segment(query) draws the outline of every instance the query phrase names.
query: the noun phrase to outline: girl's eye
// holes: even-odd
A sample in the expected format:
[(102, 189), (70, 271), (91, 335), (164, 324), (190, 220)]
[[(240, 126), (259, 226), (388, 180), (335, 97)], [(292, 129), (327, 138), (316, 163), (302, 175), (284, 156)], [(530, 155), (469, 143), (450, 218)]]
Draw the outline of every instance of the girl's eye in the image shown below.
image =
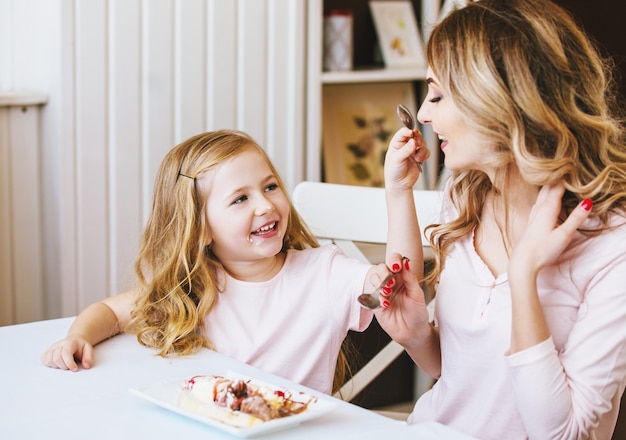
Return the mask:
[(273, 183), (268, 185), (267, 186), (265, 190), (266, 192), (270, 192), (275, 190), (279, 188), (277, 183)]
[(244, 195), (238, 198), (233, 201), (233, 204), (238, 204), (242, 203), (248, 199), (248, 197)]
[(432, 103), (438, 103), (441, 99), (441, 97), (440, 96), (436, 96), (430, 99), (431, 104)]

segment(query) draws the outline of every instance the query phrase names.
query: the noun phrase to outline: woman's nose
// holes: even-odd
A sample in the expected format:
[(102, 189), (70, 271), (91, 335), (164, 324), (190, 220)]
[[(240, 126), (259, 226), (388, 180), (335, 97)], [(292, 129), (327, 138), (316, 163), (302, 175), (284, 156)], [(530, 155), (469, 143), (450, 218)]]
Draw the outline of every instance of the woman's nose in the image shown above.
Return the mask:
[(425, 99), (419, 109), (418, 108), (417, 117), (418, 121), (423, 124), (427, 124), (431, 123), (431, 120), (430, 113), (427, 108), (428, 107), (428, 103), (426, 99)]

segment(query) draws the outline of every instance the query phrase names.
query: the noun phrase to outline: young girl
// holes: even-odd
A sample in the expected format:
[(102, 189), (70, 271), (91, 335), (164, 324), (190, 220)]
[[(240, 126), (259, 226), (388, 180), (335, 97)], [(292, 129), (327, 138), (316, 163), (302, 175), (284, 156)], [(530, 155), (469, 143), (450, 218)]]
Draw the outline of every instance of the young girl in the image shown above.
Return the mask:
[[(479, 0), (451, 14), (433, 29), (427, 47), (428, 93), (417, 115), (439, 135), (446, 167), (453, 172), (447, 187), (441, 224), (432, 228), (431, 242), (437, 259), (432, 279), (437, 282), (434, 325), (429, 322), (421, 290), (408, 273), (399, 278), (385, 309), (377, 313), (377, 320), (425, 371), (438, 379), (432, 389), (420, 397), (408, 422), (435, 420), (481, 439), (611, 439), (626, 381), (626, 150), (624, 126), (614, 106), (608, 66), (568, 13), (548, 0)], [(385, 162), (386, 189), (403, 185), (407, 193), (415, 182), (415, 142), (422, 138), (404, 128), (394, 135)], [(419, 241), (412, 198), (387, 197), (390, 217), (413, 217), (404, 231), (405, 241)]]
[(284, 185), (263, 149), (244, 133), (224, 130), (199, 134), (179, 144), (166, 155), (157, 174), (152, 211), (144, 232), (136, 267), (139, 287), (89, 306), (75, 319), (66, 338), (51, 346), (41, 357), (46, 366), (77, 371), (76, 358), (85, 369), (93, 365), (93, 345), (125, 330), (135, 332), (140, 343), (157, 350), (160, 355), (187, 354), (206, 347), (326, 393), (330, 393), (340, 348), (348, 330), (363, 331), (374, 316), (356, 302), (359, 294), (372, 291), (388, 272), (384, 265), (372, 266), (344, 257), (335, 246), (320, 247), (294, 209), (287, 196)]

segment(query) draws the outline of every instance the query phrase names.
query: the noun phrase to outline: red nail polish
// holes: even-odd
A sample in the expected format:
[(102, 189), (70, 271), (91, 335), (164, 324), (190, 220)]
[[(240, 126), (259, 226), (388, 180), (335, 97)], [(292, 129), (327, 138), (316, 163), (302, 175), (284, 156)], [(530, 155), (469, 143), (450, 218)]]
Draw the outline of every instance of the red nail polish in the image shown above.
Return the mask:
[(381, 289), (381, 293), (385, 296), (386, 296), (390, 295), (391, 291), (392, 290), (388, 287), (384, 287)]
[(382, 303), (382, 307), (384, 308), (388, 308), (390, 306), (390, 302), (386, 300), (385, 299)]
[(586, 211), (590, 211), (592, 207), (593, 203), (591, 199), (587, 198), (581, 202), (581, 208)]
[(398, 263), (394, 263), (392, 266), (392, 271), (394, 272), (398, 272), (400, 269), (401, 268), (399, 264)]
[(404, 260), (404, 266), (406, 270), (410, 270), (409, 261), (408, 257), (407, 259), (406, 257)]

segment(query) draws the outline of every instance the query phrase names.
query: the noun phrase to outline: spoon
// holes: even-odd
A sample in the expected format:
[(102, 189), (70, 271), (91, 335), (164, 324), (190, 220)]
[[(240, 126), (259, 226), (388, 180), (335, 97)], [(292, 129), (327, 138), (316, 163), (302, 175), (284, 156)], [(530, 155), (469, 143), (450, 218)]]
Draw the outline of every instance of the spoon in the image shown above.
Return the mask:
[[(408, 128), (413, 131), (417, 128), (416, 119), (412, 115), (408, 108), (402, 104), (397, 105), (397, 114), (401, 122)], [(423, 171), (423, 166), (421, 162), (416, 162), (421, 174)]]
[(372, 293), (364, 293), (358, 296), (358, 300), (361, 305), (365, 307), (373, 310), (379, 308), (380, 306), (379, 294), (384, 287), (390, 280), (392, 278), (392, 274), (390, 272), (383, 280), (378, 288)]

